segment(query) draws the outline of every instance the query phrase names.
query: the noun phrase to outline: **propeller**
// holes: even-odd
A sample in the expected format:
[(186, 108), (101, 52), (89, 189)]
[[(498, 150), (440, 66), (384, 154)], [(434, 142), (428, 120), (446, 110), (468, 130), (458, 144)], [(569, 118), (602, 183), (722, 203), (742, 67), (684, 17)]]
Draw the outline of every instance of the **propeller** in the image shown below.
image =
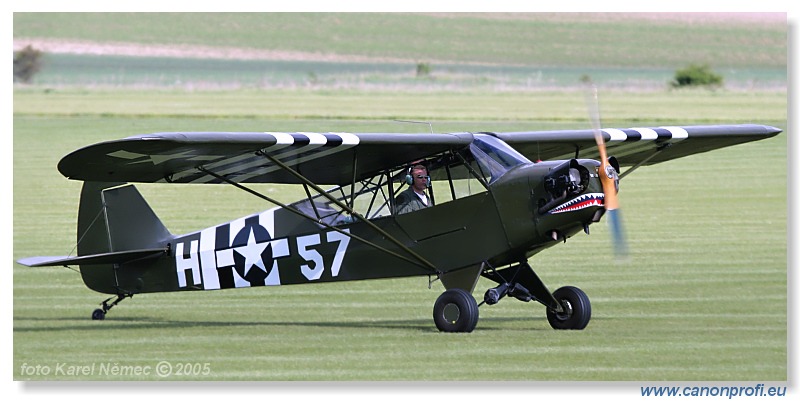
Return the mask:
[(600, 156), (600, 168), (598, 174), (601, 182), (604, 195), (604, 204), (609, 222), (612, 238), (614, 253), (617, 258), (626, 258), (628, 251), (623, 229), (618, 194), (618, 189), (619, 173), (615, 161), (610, 160), (607, 154), (605, 142), (601, 130), (597, 91), (596, 86), (587, 80), (591, 90), (590, 97), (587, 97), (587, 104), (589, 108), (594, 135)]

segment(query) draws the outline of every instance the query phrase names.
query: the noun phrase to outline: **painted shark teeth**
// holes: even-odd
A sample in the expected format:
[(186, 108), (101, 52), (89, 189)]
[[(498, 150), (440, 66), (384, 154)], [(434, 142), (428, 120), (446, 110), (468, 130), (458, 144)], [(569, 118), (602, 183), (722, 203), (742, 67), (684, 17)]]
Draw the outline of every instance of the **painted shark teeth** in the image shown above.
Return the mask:
[(556, 214), (575, 211), (595, 206), (604, 206), (604, 193), (588, 193), (579, 196), (560, 205), (554, 208), (547, 213), (552, 214)]

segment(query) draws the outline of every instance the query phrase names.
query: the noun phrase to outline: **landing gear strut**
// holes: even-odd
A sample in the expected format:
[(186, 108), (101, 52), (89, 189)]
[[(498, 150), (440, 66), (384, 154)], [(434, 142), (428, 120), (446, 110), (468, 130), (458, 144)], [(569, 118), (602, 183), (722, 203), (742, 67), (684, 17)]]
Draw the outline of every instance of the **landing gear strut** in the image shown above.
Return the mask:
[[(120, 302), (125, 299), (134, 295), (132, 294), (119, 294), (115, 297), (111, 297), (107, 299), (102, 302), (102, 308), (94, 310), (91, 315), (92, 320), (104, 320), (106, 313)], [(109, 303), (113, 298), (113, 300), (109, 305)]]
[(485, 272), (481, 275), (499, 283), (497, 287), (487, 290), (484, 296), (484, 303), (491, 305), (495, 304), (506, 295), (514, 297), (524, 302), (534, 300), (546, 306), (548, 321), (552, 328), (560, 330), (566, 329), (575, 330), (580, 330), (586, 327), (591, 317), (591, 306), (587, 295), (577, 287), (569, 286), (560, 288), (551, 294), (527, 262), (522, 261), (519, 265), (496, 271)]

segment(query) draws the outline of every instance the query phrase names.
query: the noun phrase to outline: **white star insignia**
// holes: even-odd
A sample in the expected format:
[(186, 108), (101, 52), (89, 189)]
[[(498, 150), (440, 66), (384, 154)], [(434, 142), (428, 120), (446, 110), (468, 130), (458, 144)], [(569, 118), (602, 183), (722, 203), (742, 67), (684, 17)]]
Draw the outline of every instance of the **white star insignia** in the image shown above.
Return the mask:
[(266, 273), (267, 271), (262, 260), (261, 255), (269, 244), (269, 242), (257, 243), (254, 236), (254, 232), (250, 228), (248, 241), (246, 245), (234, 248), (236, 252), (245, 258), (244, 271), (244, 276), (247, 275), (252, 267), (256, 266)]

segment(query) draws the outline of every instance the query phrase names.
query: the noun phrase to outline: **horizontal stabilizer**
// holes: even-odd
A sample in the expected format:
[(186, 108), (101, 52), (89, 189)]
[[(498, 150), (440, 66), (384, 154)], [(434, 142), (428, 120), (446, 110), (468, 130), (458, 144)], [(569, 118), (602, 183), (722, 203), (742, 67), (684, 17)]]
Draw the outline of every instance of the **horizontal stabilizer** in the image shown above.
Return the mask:
[(23, 258), (16, 261), (20, 264), (30, 267), (61, 266), (76, 265), (120, 264), (128, 263), (139, 260), (146, 260), (158, 258), (166, 254), (167, 250), (161, 248), (157, 249), (147, 249), (104, 253), (81, 256), (43, 256)]

